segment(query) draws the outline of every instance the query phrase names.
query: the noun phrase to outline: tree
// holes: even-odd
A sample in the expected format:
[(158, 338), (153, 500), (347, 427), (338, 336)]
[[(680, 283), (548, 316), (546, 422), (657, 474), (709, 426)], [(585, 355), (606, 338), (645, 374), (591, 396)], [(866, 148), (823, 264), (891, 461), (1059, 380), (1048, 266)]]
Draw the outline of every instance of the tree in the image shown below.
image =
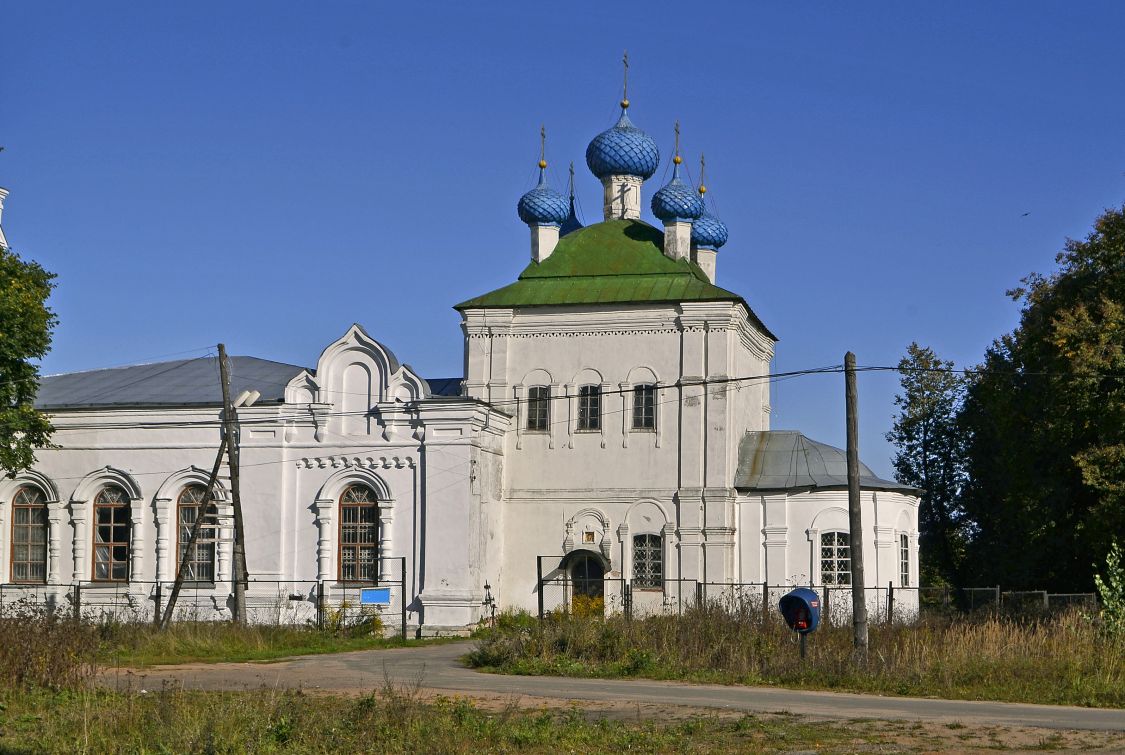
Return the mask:
[(38, 387), (38, 366), (35, 361), (46, 355), (57, 318), (46, 303), (52, 289), (54, 276), (35, 262), (26, 261), (0, 244), (0, 471), (10, 478), (34, 464), (34, 449), (48, 444), (52, 428), (47, 417), (33, 407)]
[(900, 411), (886, 437), (897, 449), (893, 462), (897, 481), (922, 488), (919, 516), (921, 580), (926, 584), (947, 583), (960, 584), (959, 570), (964, 550), (964, 523), (959, 498), (964, 481), (962, 436), (957, 425), (957, 417), (964, 393), (965, 379), (953, 370), (953, 363), (940, 360), (933, 350), (911, 342), (899, 364), (901, 392), (894, 400)]
[(1023, 304), (1018, 328), (994, 342), (970, 385), (960, 419), (966, 445), (969, 481), (962, 499), (974, 529), (968, 555), (972, 576), (983, 583), (1065, 590), (1081, 589), (1092, 583), (1092, 561), (1104, 561), (1114, 537), (1125, 533), (1125, 212), (1125, 208), (1105, 211), (1086, 240), (1069, 240), (1056, 260), (1060, 267), (1050, 275), (1031, 274), (1009, 296)]

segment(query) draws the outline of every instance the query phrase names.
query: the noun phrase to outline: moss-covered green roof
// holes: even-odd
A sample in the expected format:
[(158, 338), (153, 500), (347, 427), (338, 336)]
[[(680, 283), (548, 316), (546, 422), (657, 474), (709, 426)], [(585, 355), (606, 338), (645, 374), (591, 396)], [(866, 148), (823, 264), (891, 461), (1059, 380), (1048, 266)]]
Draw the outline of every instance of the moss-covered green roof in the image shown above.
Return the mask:
[[(687, 260), (672, 260), (663, 254), (663, 231), (639, 220), (626, 219), (607, 221), (574, 231), (560, 239), (553, 253), (542, 263), (531, 262), (515, 283), (455, 305), (454, 309), (513, 308), (561, 305), (708, 301), (737, 301), (748, 307), (741, 296), (711, 284), (697, 264)], [(750, 317), (761, 325), (751, 311)]]

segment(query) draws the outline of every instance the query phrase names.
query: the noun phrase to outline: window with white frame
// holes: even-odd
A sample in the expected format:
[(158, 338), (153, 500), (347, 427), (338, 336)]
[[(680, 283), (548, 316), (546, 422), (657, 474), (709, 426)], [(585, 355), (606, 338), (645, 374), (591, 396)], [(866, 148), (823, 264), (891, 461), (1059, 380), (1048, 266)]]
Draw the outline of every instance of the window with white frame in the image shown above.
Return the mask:
[[(178, 541), (176, 570), (179, 570), (181, 562), (184, 566), (184, 580), (192, 582), (213, 582), (215, 578), (215, 563), (218, 526), (216, 511), (213, 501), (208, 501), (204, 511), (205, 486), (199, 485), (191, 485), (182, 490), (177, 503)], [(184, 557), (187, 551), (191, 533), (196, 521), (202, 514), (204, 518), (186, 563)]]
[(820, 550), (821, 582), (825, 585), (851, 585), (850, 537), (848, 532), (836, 531), (820, 533)]
[(655, 430), (656, 424), (655, 414), (656, 410), (656, 386), (652, 384), (641, 384), (635, 386), (633, 390), (633, 430)]
[(42, 584), (46, 582), (47, 572), (47, 531), (48, 527), (47, 506), (44, 494), (37, 487), (25, 486), (18, 489), (13, 498), (12, 510), (11, 581), (17, 583)]
[(352, 485), (343, 492), (340, 502), (339, 580), (344, 581), (375, 581), (378, 577), (378, 508), (376, 493), (365, 485)]
[(658, 589), (662, 587), (663, 579), (662, 538), (658, 535), (648, 534), (633, 536), (633, 586), (637, 588)]
[(584, 385), (579, 388), (578, 399), (578, 408), (577, 431), (598, 431), (601, 427), (601, 387), (597, 385)]
[(550, 388), (546, 386), (532, 386), (528, 392), (527, 414), (526, 429), (533, 432), (544, 432), (549, 430), (550, 406)]
[(908, 535), (904, 534), (900, 534), (899, 540), (900, 582), (900, 587), (908, 587), (910, 583), (909, 576), (910, 576), (909, 561), (909, 542)]
[(93, 577), (95, 581), (127, 582), (129, 578), (129, 560), (131, 521), (130, 512), (130, 501), (125, 490), (115, 485), (103, 487), (96, 495), (94, 501), (94, 526), (95, 530), (94, 571)]

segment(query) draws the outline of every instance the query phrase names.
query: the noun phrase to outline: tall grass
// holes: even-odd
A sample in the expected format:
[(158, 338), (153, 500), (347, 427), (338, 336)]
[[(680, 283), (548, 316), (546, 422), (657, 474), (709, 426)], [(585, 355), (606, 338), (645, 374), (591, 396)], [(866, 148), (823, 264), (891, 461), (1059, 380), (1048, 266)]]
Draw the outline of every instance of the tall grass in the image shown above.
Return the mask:
[(51, 689), (71, 688), (83, 684), (95, 674), (99, 639), (97, 627), (74, 620), (69, 617), (49, 612), (32, 603), (18, 603), (0, 615), (0, 689), (39, 687)]
[(503, 617), (497, 629), (485, 634), (468, 658), (471, 665), (512, 673), (668, 678), (743, 684), (766, 684), (893, 694), (1114, 707), (1125, 707), (1125, 642), (1107, 636), (1078, 611), (1026, 621), (1002, 616), (925, 620), (913, 625), (871, 625), (868, 662), (861, 667), (852, 661), (851, 627), (824, 627), (809, 637), (807, 660), (800, 662), (795, 636), (779, 621), (763, 618), (760, 612), (712, 602), (687, 609), (682, 616), (657, 616), (632, 620), (619, 616), (601, 620), (564, 617), (541, 623), (516, 617)]

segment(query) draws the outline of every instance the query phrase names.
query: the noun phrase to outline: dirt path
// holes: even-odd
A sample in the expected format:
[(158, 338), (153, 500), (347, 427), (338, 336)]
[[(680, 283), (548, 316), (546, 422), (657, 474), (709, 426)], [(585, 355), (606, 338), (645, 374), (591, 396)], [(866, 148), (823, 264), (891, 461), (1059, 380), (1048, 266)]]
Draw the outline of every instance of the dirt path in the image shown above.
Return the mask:
[(124, 690), (157, 689), (168, 683), (188, 689), (222, 690), (268, 688), (300, 688), (311, 693), (364, 694), (391, 684), (400, 688), (417, 689), (419, 695), (468, 696), (489, 707), (579, 707), (594, 716), (664, 718), (697, 715), (742, 715), (746, 713), (801, 716), (827, 720), (842, 720), (898, 732), (915, 740), (929, 738), (938, 749), (1006, 746), (1020, 748), (1110, 749), (1125, 752), (1125, 711), (1058, 706), (891, 697), (759, 687), (743, 687), (642, 680), (612, 680), (482, 674), (464, 667), (458, 660), (469, 650), (469, 642), (440, 645), (299, 657), (272, 663), (222, 663), (156, 667), (144, 670), (107, 670), (102, 677), (104, 685)]

